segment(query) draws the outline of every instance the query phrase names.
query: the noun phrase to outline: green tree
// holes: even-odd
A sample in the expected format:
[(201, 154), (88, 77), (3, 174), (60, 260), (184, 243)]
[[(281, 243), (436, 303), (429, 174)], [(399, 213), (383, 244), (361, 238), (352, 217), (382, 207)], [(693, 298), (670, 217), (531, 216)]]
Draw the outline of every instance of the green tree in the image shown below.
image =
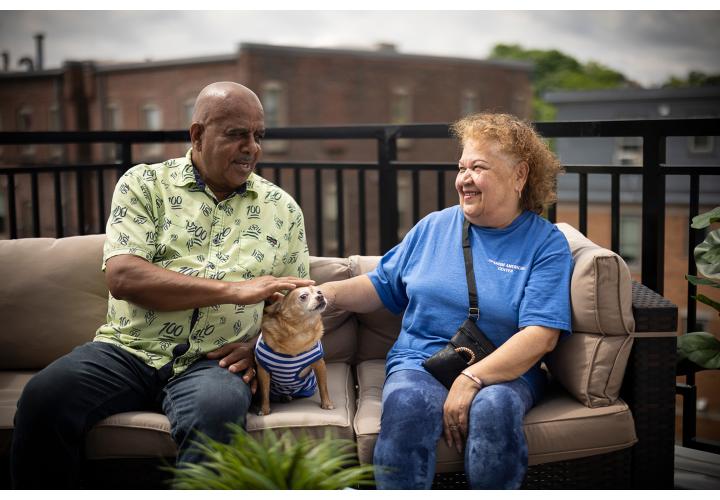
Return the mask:
[(490, 58), (528, 61), (534, 63), (534, 70), (531, 78), (534, 89), (534, 96), (533, 103), (535, 119), (541, 121), (554, 119), (556, 115), (556, 109), (541, 98), (545, 92), (555, 90), (591, 90), (624, 87), (632, 84), (623, 74), (592, 60), (584, 64), (572, 57), (557, 50), (526, 49), (519, 45), (513, 44), (496, 44), (490, 54)]
[(690, 71), (685, 78), (674, 76), (674, 75), (667, 79), (662, 85), (663, 88), (676, 88), (687, 87), (710, 86), (720, 86), (720, 74), (708, 74), (698, 71)]

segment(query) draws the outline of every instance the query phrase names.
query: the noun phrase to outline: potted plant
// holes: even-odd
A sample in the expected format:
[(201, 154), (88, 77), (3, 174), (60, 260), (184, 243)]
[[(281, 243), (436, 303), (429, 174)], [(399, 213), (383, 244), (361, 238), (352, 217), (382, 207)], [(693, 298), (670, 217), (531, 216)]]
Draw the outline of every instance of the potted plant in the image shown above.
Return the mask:
[[(720, 341), (707, 331), (687, 333), (678, 337), (678, 374), (705, 369), (720, 369)], [(686, 275), (686, 279), (695, 286), (702, 285), (720, 289), (720, 228), (709, 232), (704, 241), (695, 248), (694, 256), (698, 273), (703, 276)], [(691, 227), (695, 229), (703, 229), (720, 220), (720, 207), (716, 207), (712, 211), (701, 214), (693, 218)], [(720, 313), (720, 303), (702, 294), (698, 293), (694, 298), (700, 302), (708, 305)]]
[(174, 477), (170, 481), (174, 489), (269, 489), (273, 490), (294, 489), (342, 489), (373, 485), (373, 465), (358, 465), (353, 441), (335, 438), (328, 431), (322, 439), (313, 438), (305, 434), (298, 437), (287, 431), (278, 436), (272, 431), (266, 430), (260, 439), (253, 438), (239, 425), (231, 423), (232, 439), (226, 445), (202, 435), (195, 444), (207, 459), (203, 464), (190, 464), (170, 469)]

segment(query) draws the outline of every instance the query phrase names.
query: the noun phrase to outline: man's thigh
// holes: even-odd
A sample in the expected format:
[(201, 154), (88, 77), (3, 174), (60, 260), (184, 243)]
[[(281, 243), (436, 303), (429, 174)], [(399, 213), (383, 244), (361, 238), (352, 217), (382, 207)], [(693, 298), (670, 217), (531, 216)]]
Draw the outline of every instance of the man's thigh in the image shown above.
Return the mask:
[(212, 435), (217, 432), (224, 433), (225, 424), (229, 422), (239, 423), (244, 426), (246, 414), (251, 403), (252, 395), (250, 388), (242, 379), (241, 375), (232, 373), (226, 368), (219, 367), (217, 360), (203, 359), (193, 364), (188, 370), (169, 382), (164, 389), (163, 410), (170, 420), (174, 430), (188, 432), (192, 427)]
[(19, 403), (19, 417), (29, 412), (40, 418), (55, 418), (74, 423), (77, 431), (84, 432), (104, 417), (118, 412), (145, 409), (152, 406), (157, 392), (157, 383), (154, 370), (137, 357), (111, 344), (100, 342), (90, 342), (76, 348), (49, 365), (29, 381)]

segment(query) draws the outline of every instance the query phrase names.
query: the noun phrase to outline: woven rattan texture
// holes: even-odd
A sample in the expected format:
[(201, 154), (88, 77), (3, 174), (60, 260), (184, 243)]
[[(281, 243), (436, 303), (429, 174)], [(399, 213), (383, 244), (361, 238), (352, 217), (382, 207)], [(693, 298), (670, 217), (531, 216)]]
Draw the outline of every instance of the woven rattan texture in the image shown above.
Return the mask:
[(633, 307), (633, 316), (635, 320), (637, 332), (668, 331), (675, 331), (677, 327), (678, 315), (677, 306), (659, 294), (639, 283), (633, 281), (632, 285)]

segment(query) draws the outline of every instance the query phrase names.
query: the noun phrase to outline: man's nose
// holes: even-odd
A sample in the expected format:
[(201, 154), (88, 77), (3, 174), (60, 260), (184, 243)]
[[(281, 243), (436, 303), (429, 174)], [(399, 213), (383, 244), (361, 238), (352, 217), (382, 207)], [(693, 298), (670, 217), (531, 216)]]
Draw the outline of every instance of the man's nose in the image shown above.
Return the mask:
[(241, 147), (241, 151), (245, 154), (253, 155), (260, 150), (260, 143), (251, 135), (247, 140), (242, 142)]

